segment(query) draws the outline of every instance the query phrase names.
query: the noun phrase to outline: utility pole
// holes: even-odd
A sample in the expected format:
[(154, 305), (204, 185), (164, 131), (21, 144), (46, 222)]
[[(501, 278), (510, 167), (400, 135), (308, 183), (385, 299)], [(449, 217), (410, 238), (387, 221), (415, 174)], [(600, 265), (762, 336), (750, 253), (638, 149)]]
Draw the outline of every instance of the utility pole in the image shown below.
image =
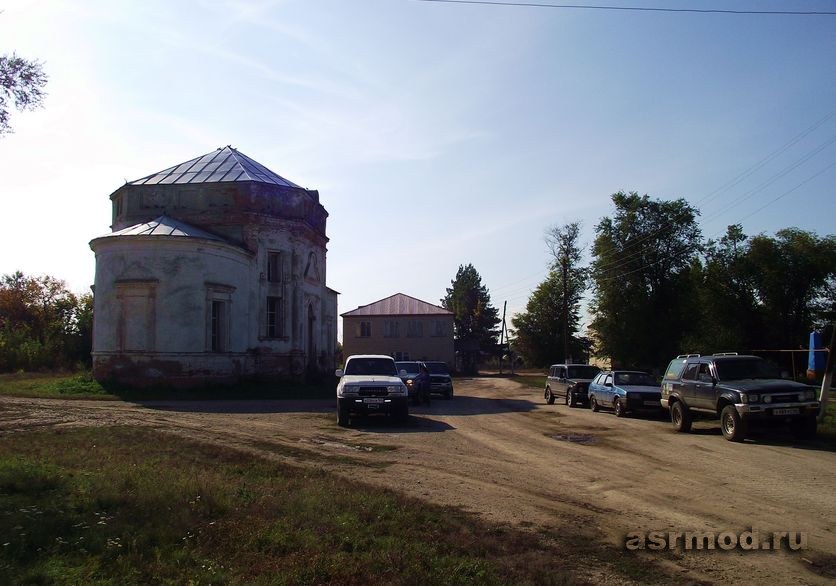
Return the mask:
[(506, 332), (506, 320), (507, 299), (504, 303), (503, 307), (502, 324), (501, 328), (499, 348), (500, 352), (499, 361), (499, 375), (503, 374), (503, 337)]
[(563, 335), (564, 357), (564, 362), (569, 364), (569, 348), (568, 325), (569, 321), (568, 312), (568, 256), (566, 254), (561, 261), (561, 274), (563, 289)]
[(830, 387), (831, 387), (834, 364), (833, 365), (834, 344), (836, 344), (836, 322), (832, 322), (832, 335), (826, 362), (826, 366), (820, 394), (820, 409), (818, 419), (820, 422), (824, 419), (827, 409), (828, 404)]

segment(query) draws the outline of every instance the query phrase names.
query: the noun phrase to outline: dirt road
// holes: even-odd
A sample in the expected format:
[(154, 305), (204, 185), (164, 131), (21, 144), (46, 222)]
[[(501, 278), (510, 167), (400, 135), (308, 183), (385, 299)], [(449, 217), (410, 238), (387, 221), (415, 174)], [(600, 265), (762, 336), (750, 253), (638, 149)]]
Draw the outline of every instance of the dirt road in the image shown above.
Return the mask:
[(203, 441), (218, 442), (297, 464), (319, 466), (352, 478), (395, 489), (424, 500), (461, 507), (495, 522), (571, 535), (579, 533), (607, 542), (621, 552), (627, 532), (743, 532), (753, 527), (764, 536), (776, 531), (804, 532), (806, 539), (805, 551), (720, 551), (678, 551), (644, 553), (688, 580), (730, 583), (832, 583), (836, 570), (836, 446), (818, 442), (794, 445), (789, 436), (763, 436), (739, 445), (724, 441), (715, 422), (696, 422), (693, 434), (674, 434), (664, 419), (633, 418), (617, 419), (612, 413), (544, 404), (539, 392), (503, 378), (457, 379), (455, 399), (412, 409), (409, 425), (397, 427), (373, 418), (346, 430), (336, 426), (332, 401), (257, 401), (121, 403), (0, 398), (0, 435), (40, 426), (108, 425), (121, 424), (150, 426)]

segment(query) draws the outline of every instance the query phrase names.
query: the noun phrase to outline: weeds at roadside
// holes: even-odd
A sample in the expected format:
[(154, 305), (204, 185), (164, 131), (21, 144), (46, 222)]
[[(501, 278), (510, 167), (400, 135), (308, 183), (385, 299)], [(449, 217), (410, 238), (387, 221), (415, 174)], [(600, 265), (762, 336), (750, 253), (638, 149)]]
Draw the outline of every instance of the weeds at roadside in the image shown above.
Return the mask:
[(600, 559), (601, 545), (591, 540), (546, 540), (530, 532), (489, 525), (457, 509), (435, 506), (337, 477), (321, 470), (280, 465), (254, 455), (139, 428), (117, 427), (25, 432), (3, 436), (0, 455), (0, 583), (280, 583), (411, 584), (415, 583), (552, 584), (576, 582), (580, 571)]

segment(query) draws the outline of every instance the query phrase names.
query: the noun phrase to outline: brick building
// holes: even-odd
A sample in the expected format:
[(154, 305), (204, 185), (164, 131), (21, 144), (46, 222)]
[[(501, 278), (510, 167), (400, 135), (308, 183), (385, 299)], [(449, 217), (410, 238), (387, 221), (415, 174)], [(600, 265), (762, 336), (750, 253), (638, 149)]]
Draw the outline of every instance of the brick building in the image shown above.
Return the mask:
[(90, 242), (96, 258), (94, 294), (93, 376), (139, 386), (156, 383), (188, 386), (210, 381), (233, 382), (245, 376), (299, 379), (312, 372), (334, 372), (336, 343), (337, 293), (326, 286), (326, 213), (316, 190), (305, 189), (285, 179), (229, 146), (123, 185), (112, 194), (112, 232)]
[(342, 314), (343, 322), (343, 349), (345, 356), (356, 354), (384, 354), (393, 356), (397, 360), (422, 360), (446, 362), (451, 369), (455, 366), (455, 358), (453, 336), (453, 313), (441, 307), (420, 300), (401, 293), (397, 294)]

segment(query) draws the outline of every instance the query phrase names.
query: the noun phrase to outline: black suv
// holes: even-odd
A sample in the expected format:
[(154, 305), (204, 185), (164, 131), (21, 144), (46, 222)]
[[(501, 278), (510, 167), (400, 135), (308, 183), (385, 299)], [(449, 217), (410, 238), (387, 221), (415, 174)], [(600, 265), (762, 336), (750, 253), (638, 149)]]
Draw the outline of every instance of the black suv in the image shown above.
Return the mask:
[(550, 367), (544, 391), (544, 398), (548, 404), (554, 404), (556, 398), (562, 398), (567, 406), (573, 407), (579, 404), (588, 405), (588, 388), (590, 383), (601, 371), (599, 367), (583, 364), (555, 364)]
[(723, 353), (705, 357), (698, 354), (681, 355), (671, 361), (663, 378), (661, 392), (661, 406), (670, 410), (671, 420), (677, 432), (689, 432), (695, 414), (707, 414), (720, 419), (722, 432), (727, 441), (741, 441), (745, 438), (750, 421), (788, 423), (794, 436), (805, 439), (815, 437), (819, 403), (812, 387), (793, 381), (781, 379), (776, 369), (761, 357)]
[(430, 404), (430, 399), (431, 383), (428, 369), (426, 363), (419, 361), (397, 361), (395, 364), (399, 373), (406, 373), (399, 376), (407, 387), (409, 396), (412, 403), (416, 405), (421, 403)]

